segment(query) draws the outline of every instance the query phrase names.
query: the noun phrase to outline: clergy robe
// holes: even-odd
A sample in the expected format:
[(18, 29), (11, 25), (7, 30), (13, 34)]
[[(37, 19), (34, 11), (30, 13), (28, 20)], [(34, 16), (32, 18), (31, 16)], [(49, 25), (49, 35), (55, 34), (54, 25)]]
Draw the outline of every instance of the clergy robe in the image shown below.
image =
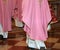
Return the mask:
[(3, 29), (4, 32), (9, 31), (11, 31), (11, 21), (12, 9), (12, 0), (0, 0), (0, 24), (2, 25)]
[(22, 19), (25, 24), (25, 25), (24, 29), (29, 37), (34, 40), (43, 40), (43, 41), (47, 40), (48, 36), (47, 31), (48, 22), (49, 23), (51, 19), (50, 8), (49, 10), (48, 0), (41, 0), (41, 2), (38, 1), (40, 0), (23, 0), (22, 7), (22, 14), (23, 18)]

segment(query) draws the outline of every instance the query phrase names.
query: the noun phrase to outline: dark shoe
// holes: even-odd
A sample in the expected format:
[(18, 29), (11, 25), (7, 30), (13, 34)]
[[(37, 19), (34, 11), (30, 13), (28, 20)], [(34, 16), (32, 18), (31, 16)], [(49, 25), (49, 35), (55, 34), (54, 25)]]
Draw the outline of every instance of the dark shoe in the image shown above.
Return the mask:
[(4, 39), (3, 38), (2, 34), (1, 36), (0, 34), (0, 40)]
[(41, 47), (40, 50), (46, 50), (45, 47)]
[(8, 39), (6, 38), (4, 38), (1, 40), (5, 41)]
[(28, 47), (29, 50), (35, 50), (35, 48)]

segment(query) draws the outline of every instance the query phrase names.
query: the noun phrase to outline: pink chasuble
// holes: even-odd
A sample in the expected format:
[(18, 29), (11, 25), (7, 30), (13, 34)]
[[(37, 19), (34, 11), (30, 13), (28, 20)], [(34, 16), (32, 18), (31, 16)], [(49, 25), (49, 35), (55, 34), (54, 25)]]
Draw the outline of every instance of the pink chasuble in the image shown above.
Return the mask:
[(27, 35), (29, 35), (30, 38), (34, 40), (43, 40), (43, 41), (47, 40), (48, 36), (47, 32), (47, 28), (48, 24), (51, 20), (51, 16), (49, 6), (48, 4), (48, 0), (41, 0), (41, 2), (38, 1), (40, 0), (23, 0), (22, 7), (22, 14), (23, 18), (22, 19), (25, 24), (24, 30), (26, 31)]
[(11, 1), (13, 0), (0, 0), (0, 24), (2, 24), (3, 30), (6, 31), (11, 31), (11, 10), (12, 12), (11, 4), (12, 6)]

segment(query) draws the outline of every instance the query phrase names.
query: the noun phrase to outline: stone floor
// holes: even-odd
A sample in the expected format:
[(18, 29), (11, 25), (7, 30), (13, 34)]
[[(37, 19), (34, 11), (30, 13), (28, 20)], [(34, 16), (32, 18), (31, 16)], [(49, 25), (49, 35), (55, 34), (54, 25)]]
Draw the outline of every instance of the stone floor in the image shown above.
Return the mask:
[[(0, 50), (30, 50), (27, 48), (26, 39), (25, 35), (18, 35), (14, 38), (8, 38), (5, 44), (4, 45), (1, 41), (0, 44)], [(47, 41), (45, 42), (48, 49), (49, 48), (52, 50), (60, 50), (60, 37), (53, 36), (55, 37), (49, 37)]]

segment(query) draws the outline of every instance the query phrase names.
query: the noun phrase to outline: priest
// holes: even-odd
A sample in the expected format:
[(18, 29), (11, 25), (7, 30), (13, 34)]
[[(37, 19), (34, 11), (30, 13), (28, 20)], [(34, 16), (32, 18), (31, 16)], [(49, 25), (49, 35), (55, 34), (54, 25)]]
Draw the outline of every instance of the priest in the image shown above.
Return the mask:
[(36, 49), (34, 48), (39, 49), (43, 48), (43, 50), (46, 49), (46, 45), (45, 45), (44, 41), (46, 41), (48, 37), (47, 29), (49, 22), (50, 24), (51, 19), (50, 8), (49, 10), (48, 0), (23, 0), (22, 5), (22, 17), (23, 15), (22, 20), (25, 24), (24, 29), (25, 33), (26, 31), (27, 40), (26, 38), (27, 41), (26, 42), (29, 48), (30, 46), (31, 50), (35, 50)]

